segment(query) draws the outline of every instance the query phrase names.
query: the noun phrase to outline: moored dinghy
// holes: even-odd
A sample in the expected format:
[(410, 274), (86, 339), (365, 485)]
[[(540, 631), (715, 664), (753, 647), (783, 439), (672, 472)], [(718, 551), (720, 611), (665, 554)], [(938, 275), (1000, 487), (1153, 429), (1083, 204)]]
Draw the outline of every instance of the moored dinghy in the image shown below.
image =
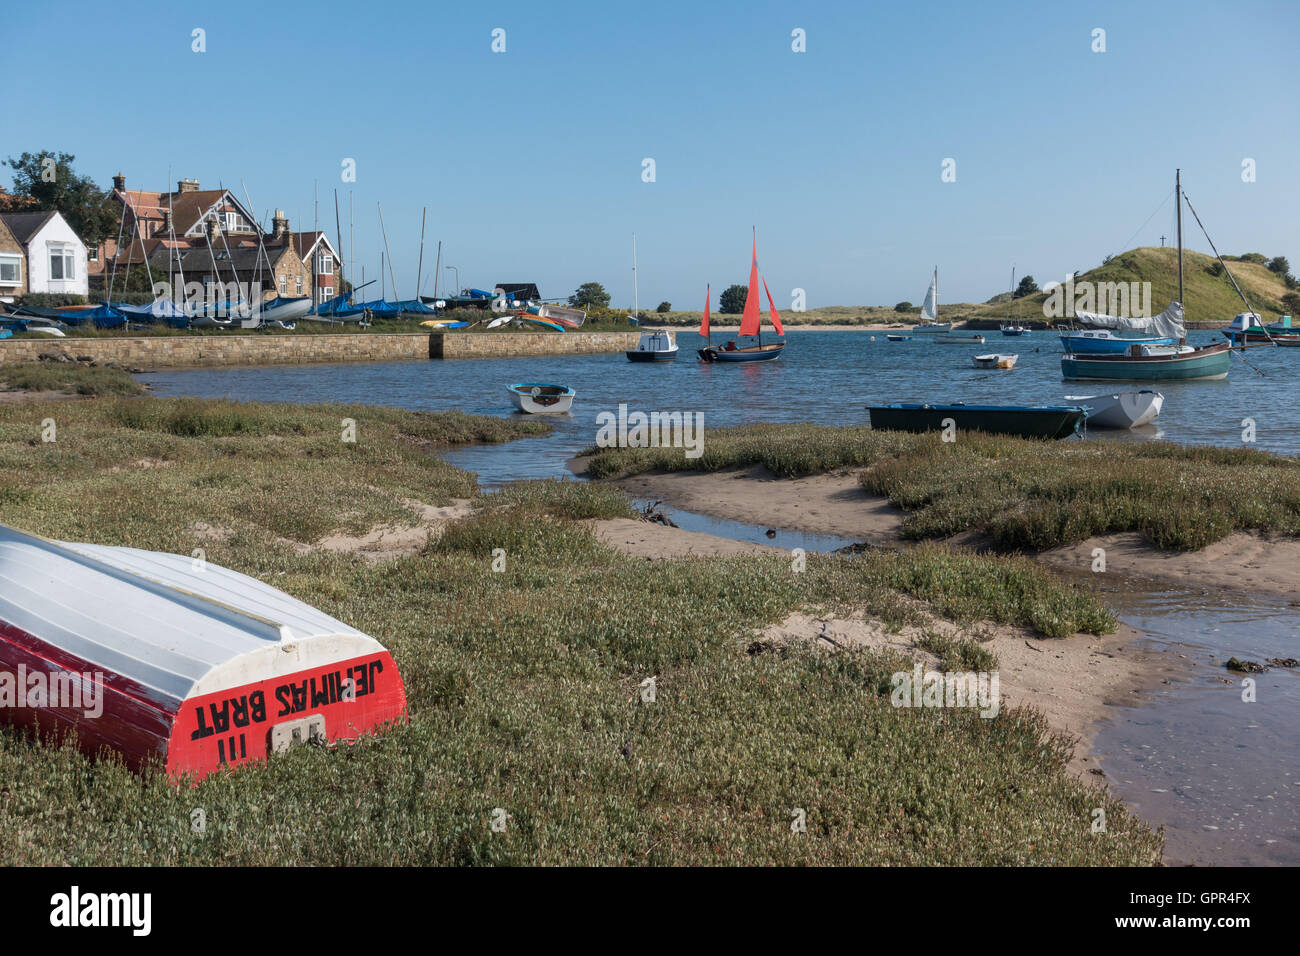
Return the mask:
[(959, 430), (974, 430), (1029, 438), (1062, 439), (1081, 430), (1088, 408), (1080, 406), (1015, 406), (969, 405), (965, 403), (939, 404), (895, 403), (881, 406), (868, 406), (872, 428), (919, 432), (943, 430), (949, 421)]
[(1018, 359), (1018, 354), (1009, 354), (991, 353), (989, 354), (972, 356), (972, 360), (975, 367), (985, 369), (1012, 369)]
[(1162, 408), (1164, 397), (1162, 393), (1148, 389), (1143, 390), (1091, 396), (1065, 396), (1066, 401), (1084, 403), (1089, 409), (1087, 421), (1088, 426), (1123, 429), (1130, 429), (1151, 423), (1157, 418)]
[(567, 386), (543, 383), (522, 383), (506, 386), (513, 402), (520, 411), (530, 414), (561, 414), (569, 411), (576, 394), (575, 390)]
[[(403, 718), (407, 709), (403, 683), (389, 652), (373, 638), (252, 577), (208, 563), (197, 568), (193, 557), (123, 547), (51, 541), (0, 525), (0, 703), (0, 721), (74, 733), (80, 748), (91, 755), (106, 747), (135, 768), (157, 759), (167, 773), (203, 775), (230, 766), (255, 761), (299, 743), (350, 740)], [(25, 673), (22, 689), (3, 678)], [(40, 685), (48, 690), (35, 700), (29, 691)]]
[(935, 344), (985, 344), (985, 336), (975, 333), (940, 333), (933, 335), (932, 340)]

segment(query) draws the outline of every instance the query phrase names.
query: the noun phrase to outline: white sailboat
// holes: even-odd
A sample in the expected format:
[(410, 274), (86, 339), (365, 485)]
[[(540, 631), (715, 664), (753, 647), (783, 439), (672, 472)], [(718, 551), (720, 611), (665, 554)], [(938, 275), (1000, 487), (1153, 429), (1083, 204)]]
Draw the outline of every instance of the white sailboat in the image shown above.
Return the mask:
[(922, 321), (913, 330), (918, 333), (946, 333), (951, 331), (952, 323), (937, 323), (937, 267), (936, 265), (932, 276), (932, 280), (923, 303), (921, 314)]

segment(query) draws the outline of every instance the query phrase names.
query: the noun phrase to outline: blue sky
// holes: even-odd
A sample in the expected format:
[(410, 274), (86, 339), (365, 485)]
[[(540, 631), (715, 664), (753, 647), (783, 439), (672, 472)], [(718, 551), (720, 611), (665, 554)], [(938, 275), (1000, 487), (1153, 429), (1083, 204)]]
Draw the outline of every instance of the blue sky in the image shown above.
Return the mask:
[[(13, 4), (6, 14), (5, 82), (11, 107), (0, 127), (0, 157), (48, 148), (74, 153), (78, 170), (107, 185), (119, 168), (136, 189), (187, 178), (246, 189), (268, 225), (271, 207), (285, 208), (296, 230), (312, 227), (314, 183), (320, 192), (319, 221), (334, 236), (334, 190), (338, 188), (347, 257), (349, 192), (355, 211), (355, 271), (374, 278), (383, 248), (375, 205), (381, 202), (400, 295), (414, 293), (422, 207), (429, 207), (422, 292), (431, 292), (436, 242), (464, 286), (535, 280), (546, 296), (562, 296), (588, 279), (603, 282), (619, 305), (631, 303), (631, 234), (638, 235), (640, 304), (701, 308), (706, 281), (715, 291), (746, 278), (751, 224), (758, 228), (759, 261), (780, 307), (801, 287), (810, 306), (919, 302), (937, 262), (943, 301), (982, 301), (1006, 287), (1012, 266), (1044, 282), (1098, 264), (1104, 255), (1172, 235), (1172, 183), (1175, 166), (1221, 252), (1286, 254), (1300, 271), (1300, 133), (1298, 127), (1300, 5), (1292, 2), (1012, 3), (435, 3), (318, 1), (310, 4), (221, 2)], [(1186, 245), (1209, 251), (1193, 222), (1185, 222)], [(491, 52), (493, 29), (505, 29), (506, 52)], [(956, 182), (940, 182), (944, 159), (956, 161)], [(346, 158), (356, 160), (356, 183), (339, 179)], [(191, 51), (195, 28), (206, 30), (206, 53)], [(806, 53), (791, 52), (795, 28), (806, 31)], [(1094, 28), (1105, 29), (1106, 53), (1092, 52)], [(642, 182), (642, 160), (654, 158), (656, 181)], [(1245, 158), (1256, 163), (1256, 182), (1241, 181)]]

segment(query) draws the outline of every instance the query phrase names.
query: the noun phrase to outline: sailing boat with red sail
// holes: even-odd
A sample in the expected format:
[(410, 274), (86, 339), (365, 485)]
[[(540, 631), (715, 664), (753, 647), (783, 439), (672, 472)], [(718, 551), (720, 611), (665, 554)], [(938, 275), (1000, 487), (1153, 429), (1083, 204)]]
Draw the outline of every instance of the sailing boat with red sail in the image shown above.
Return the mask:
[[(758, 344), (739, 347), (732, 340), (719, 347), (710, 346), (699, 350), (700, 359), (707, 362), (745, 362), (774, 360), (779, 357), (785, 346), (785, 341), (763, 344), (761, 332), (761, 316), (758, 292), (759, 278), (755, 234), (747, 294), (739, 332), (740, 337), (757, 336)], [(784, 330), (764, 278), (762, 284), (769, 303), (771, 321), (778, 335), (784, 336)], [(706, 310), (700, 333), (707, 338), (709, 333), (707, 302)]]

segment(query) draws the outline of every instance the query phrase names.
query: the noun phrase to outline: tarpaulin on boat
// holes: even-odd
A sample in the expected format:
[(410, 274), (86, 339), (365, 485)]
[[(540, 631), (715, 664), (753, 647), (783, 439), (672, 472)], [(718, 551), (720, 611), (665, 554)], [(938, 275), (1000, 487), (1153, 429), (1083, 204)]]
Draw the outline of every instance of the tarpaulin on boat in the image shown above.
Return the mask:
[(1080, 323), (1090, 327), (1135, 332), (1164, 337), (1170, 337), (1176, 340), (1185, 338), (1184, 313), (1181, 303), (1171, 302), (1168, 308), (1157, 316), (1124, 318), (1080, 310), (1076, 310), (1075, 317)]

